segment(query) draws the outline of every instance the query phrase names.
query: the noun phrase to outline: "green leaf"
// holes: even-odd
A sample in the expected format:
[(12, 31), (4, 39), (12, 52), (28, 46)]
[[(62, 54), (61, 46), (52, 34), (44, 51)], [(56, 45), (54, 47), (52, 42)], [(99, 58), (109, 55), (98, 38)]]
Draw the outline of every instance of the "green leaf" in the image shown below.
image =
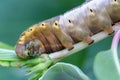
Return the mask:
[(56, 64), (49, 68), (39, 80), (89, 80), (89, 78), (77, 67), (71, 64), (65, 63), (56, 63)]
[(7, 61), (16, 61), (21, 60), (16, 54), (14, 50), (12, 50), (4, 49), (0, 48), (0, 61), (4, 61), (2, 60)]
[(101, 52), (97, 54), (97, 55), (95, 59), (94, 66), (94, 71), (97, 79), (100, 80), (120, 80), (120, 74), (118, 73), (120, 73), (118, 69), (116, 67), (117, 64), (114, 63), (116, 62), (114, 58), (116, 57), (113, 57), (113, 52), (111, 48), (110, 50)]
[(7, 44), (0, 42), (0, 48), (11, 49), (13, 49), (13, 47)]

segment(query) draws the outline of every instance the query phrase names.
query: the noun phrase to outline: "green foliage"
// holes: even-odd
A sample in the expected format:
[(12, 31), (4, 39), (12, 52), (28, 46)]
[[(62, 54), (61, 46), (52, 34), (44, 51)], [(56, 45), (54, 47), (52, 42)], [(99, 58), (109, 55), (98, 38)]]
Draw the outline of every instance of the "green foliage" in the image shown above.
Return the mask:
[(49, 66), (53, 64), (53, 62), (49, 57), (46, 53), (46, 55), (44, 54), (38, 57), (29, 59), (22, 59), (17, 56), (14, 51), (15, 50), (11, 50), (5, 49), (0, 48), (0, 66), (9, 67), (14, 67), (19, 68), (24, 67), (28, 68), (25, 70), (32, 76), (28, 79), (31, 80), (38, 80), (39, 78), (40, 77), (41, 77), (44, 71), (48, 69)]
[(61, 63), (57, 63), (48, 69), (44, 74), (39, 80), (49, 80), (47, 79), (52, 80), (90, 80), (79, 68), (71, 64), (67, 63), (63, 63), (59, 62)]
[[(82, 72), (79, 68), (71, 64), (65, 63), (57, 63), (51, 67), (50, 67), (53, 63), (53, 61), (48, 57), (46, 56), (48, 55), (42, 55), (39, 57), (28, 59), (23, 60), (23, 59), (18, 58), (14, 51), (12, 50), (4, 49), (0, 48), (0, 64), (1, 66), (12, 67), (19, 67), (26, 66), (27, 68), (27, 72), (32, 75), (31, 76), (29, 79), (30, 80), (38, 80), (38, 78), (40, 78), (39, 80), (47, 80), (49, 77), (49, 80), (68, 80), (66, 79), (71, 80), (89, 80), (89, 77)], [(98, 80), (119, 80), (120, 78), (120, 74), (119, 74), (120, 72), (116, 66), (117, 64), (116, 65), (116, 60), (114, 56), (112, 55), (115, 54), (112, 49), (109, 50), (100, 52), (100, 54), (99, 52), (95, 58), (94, 63), (94, 72), (95, 76), (97, 79)], [(2, 43), (2, 46), (10, 47), (8, 45)], [(93, 80), (95, 80), (95, 78), (90, 79)], [(119, 45), (118, 49), (120, 47)]]
[(119, 80), (120, 78), (120, 73), (119, 75), (120, 72), (116, 67), (117, 64), (114, 62), (116, 62), (113, 56), (113, 54), (114, 54), (112, 50), (110, 48), (110, 50), (99, 52), (101, 53), (98, 53), (95, 59), (94, 66), (94, 71), (96, 76), (98, 80)]

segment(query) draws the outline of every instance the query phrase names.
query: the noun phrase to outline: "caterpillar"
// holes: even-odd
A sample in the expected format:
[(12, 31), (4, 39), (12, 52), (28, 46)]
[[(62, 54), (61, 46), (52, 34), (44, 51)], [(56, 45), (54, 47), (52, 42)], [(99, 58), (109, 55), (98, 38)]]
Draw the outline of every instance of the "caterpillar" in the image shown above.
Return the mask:
[(86, 44), (90, 45), (91, 44), (95, 41), (91, 39), (91, 35), (92, 36), (102, 31), (107, 32), (109, 36), (111, 34), (115, 31), (112, 29), (112, 25), (119, 21), (120, 21), (120, 0), (99, 0), (101, 1), (95, 0), (91, 0), (82, 5), (77, 7), (63, 14), (52, 18), (41, 22), (32, 26), (22, 33), (15, 47), (15, 51), (20, 58), (28, 58), (40, 55), (40, 54), (56, 52), (62, 50), (66, 48), (66, 49), (70, 50), (74, 48), (73, 46), (74, 44), (82, 41), (83, 42)]

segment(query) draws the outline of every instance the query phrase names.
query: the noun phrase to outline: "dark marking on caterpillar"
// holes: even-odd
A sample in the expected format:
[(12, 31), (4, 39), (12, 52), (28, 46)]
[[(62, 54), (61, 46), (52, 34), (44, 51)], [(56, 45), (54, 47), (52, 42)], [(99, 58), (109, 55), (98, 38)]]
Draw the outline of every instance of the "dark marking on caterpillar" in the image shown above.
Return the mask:
[(92, 11), (94, 10), (90, 9), (91, 12), (94, 12)]
[(68, 19), (69, 23), (73, 23), (71, 22), (73, 21), (69, 20)]
[(112, 25), (119, 21), (120, 21), (120, 0), (99, 0), (101, 1), (95, 0), (90, 0), (84, 4), (65, 13), (59, 16), (46, 20), (32, 26), (27, 30), (22, 33), (16, 45), (15, 50), (18, 56), (22, 58), (27, 58), (37, 56), (41, 54), (48, 53), (56, 52), (62, 50), (66, 48), (66, 49), (70, 50), (74, 48), (73, 46), (75, 43), (82, 42), (89, 45), (95, 42), (91, 38), (91, 36), (100, 32), (103, 31), (107, 33), (109, 35), (115, 32), (113, 31), (112, 26)]

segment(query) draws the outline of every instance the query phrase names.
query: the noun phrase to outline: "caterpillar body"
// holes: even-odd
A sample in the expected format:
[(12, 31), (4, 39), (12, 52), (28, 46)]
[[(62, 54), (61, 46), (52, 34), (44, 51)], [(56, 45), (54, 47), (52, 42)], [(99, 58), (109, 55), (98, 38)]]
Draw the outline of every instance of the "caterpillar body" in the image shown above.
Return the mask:
[(108, 35), (113, 33), (112, 25), (120, 20), (120, 0), (99, 0), (101, 1), (95, 0), (91, 0), (93, 1), (90, 1), (81, 6), (79, 6), (76, 8), (63, 14), (53, 18), (46, 20), (34, 25), (22, 33), (16, 45), (15, 50), (17, 54), (20, 58), (27, 58), (37, 56), (44, 53), (50, 53), (62, 50), (66, 48), (69, 50), (71, 50), (72, 49), (74, 44), (79, 42), (81, 41), (89, 45), (93, 43), (95, 41), (91, 39), (91, 36), (100, 32), (101, 31), (108, 33)]

